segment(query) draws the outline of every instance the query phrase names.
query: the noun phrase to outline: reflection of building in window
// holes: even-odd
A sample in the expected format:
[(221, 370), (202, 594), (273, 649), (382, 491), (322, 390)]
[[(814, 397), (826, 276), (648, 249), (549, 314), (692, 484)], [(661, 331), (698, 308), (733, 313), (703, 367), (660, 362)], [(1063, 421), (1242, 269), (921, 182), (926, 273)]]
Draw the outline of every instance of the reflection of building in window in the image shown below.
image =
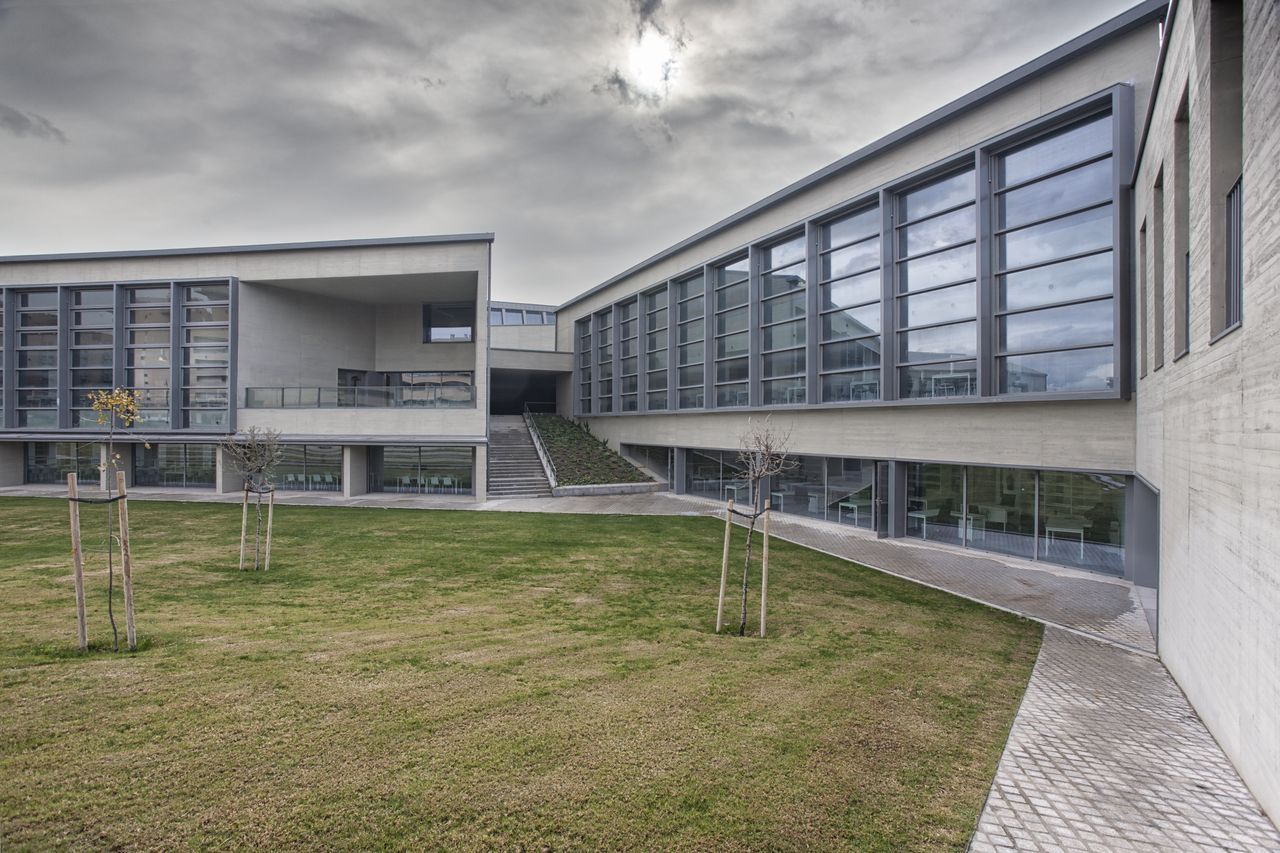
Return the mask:
[(451, 342), (470, 342), (473, 338), (475, 319), (475, 305), (471, 303), (458, 303), (454, 304), (423, 304), (423, 343)]

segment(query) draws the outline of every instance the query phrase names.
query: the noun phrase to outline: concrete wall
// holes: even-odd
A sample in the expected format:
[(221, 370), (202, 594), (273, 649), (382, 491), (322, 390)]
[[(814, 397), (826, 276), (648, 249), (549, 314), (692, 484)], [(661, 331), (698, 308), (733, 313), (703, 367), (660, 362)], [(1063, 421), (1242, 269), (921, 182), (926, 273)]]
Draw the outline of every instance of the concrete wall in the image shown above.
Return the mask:
[(491, 345), (494, 348), (517, 350), (556, 351), (556, 324), (545, 325), (509, 326), (490, 326)]
[(339, 368), (373, 370), (375, 361), (375, 308), (370, 305), (256, 283), (242, 282), (239, 291), (239, 327), (237, 400), (244, 401), (244, 388), (258, 386), (332, 386), (337, 385)]
[[(1221, 268), (1212, 233), (1224, 206), (1213, 190), (1221, 164), (1212, 162), (1210, 140), (1216, 109), (1210, 98), (1208, 2), (1181, 0), (1169, 36), (1169, 48), (1150, 133), (1135, 185), (1135, 220), (1153, 227), (1153, 182), (1164, 166), (1164, 281), (1153, 281), (1154, 247), (1148, 239), (1148, 307), (1154, 306), (1154, 288), (1164, 287), (1164, 367), (1156, 372), (1151, 356), (1137, 392), (1137, 470), (1159, 490), (1162, 520), (1158, 648), (1167, 666), (1271, 817), (1280, 820), (1280, 511), (1280, 382), (1280, 132), (1280, 5), (1245, 1), (1244, 118), (1245, 277), (1242, 327), (1211, 344), (1211, 285)], [(1191, 270), (1190, 353), (1175, 361), (1177, 271), (1182, 267), (1175, 253), (1174, 120), (1184, 90), (1190, 95), (1189, 197)], [(1154, 353), (1155, 316), (1147, 315), (1148, 354)]]
[[(794, 453), (980, 464), (1127, 472), (1133, 470), (1133, 404), (1115, 401), (1087, 401), (1028, 405), (983, 404), (887, 408), (827, 409), (808, 412), (780, 411), (770, 417), (781, 430), (791, 429), (791, 446)], [(751, 415), (745, 411), (588, 419), (592, 431), (617, 449), (621, 443), (735, 449)]]
[[(1158, 43), (1155, 23), (1115, 38), (1081, 59), (1056, 68), (939, 125), (928, 132), (870, 158), (847, 171), (791, 197), (777, 205), (631, 275), (604, 290), (562, 306), (557, 317), (557, 349), (573, 351), (574, 322), (589, 313), (731, 251), (959, 152), (1118, 83), (1132, 84), (1138, 113), (1135, 117), (1135, 130), (1142, 123), (1141, 106), (1147, 102)], [(761, 197), (777, 188), (761, 186)]]
[(416, 408), (266, 409), (238, 409), (237, 424), (242, 429), (252, 426), (279, 431), (289, 442), (300, 443), (309, 435), (318, 439), (339, 436), (357, 437), (377, 443), (377, 437), (421, 437), (424, 444), (432, 443), (432, 439), (459, 437), (473, 439), (485, 437), (487, 428), (486, 409), (477, 406), (473, 408)]

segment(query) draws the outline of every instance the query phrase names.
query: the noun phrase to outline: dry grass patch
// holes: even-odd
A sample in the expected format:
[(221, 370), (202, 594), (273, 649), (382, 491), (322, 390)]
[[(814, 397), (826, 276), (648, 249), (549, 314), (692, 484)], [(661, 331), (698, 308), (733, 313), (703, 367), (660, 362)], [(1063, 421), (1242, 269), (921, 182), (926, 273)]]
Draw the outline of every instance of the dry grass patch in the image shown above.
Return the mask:
[[(0, 848), (381, 847), (629, 849), (963, 849), (975, 822), (1039, 643), (1040, 629), (1031, 623), (782, 542), (772, 549), (769, 640), (713, 635), (721, 528), (715, 520), (283, 507), (277, 514), (271, 573), (236, 572), (238, 506), (136, 502), (131, 508), (139, 632), (145, 647), (137, 655), (76, 654), (64, 503), (7, 498), (0, 510), (0, 806)], [(92, 640), (105, 643), (105, 603), (98, 584), (90, 597)]]

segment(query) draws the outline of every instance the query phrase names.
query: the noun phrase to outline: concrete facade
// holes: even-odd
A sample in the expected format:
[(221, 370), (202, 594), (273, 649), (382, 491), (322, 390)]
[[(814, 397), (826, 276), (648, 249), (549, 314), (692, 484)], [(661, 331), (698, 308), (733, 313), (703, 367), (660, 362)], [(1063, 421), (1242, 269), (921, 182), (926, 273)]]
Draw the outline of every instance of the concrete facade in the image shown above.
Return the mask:
[[(1167, 666), (1271, 817), (1280, 816), (1280, 564), (1280, 450), (1276, 421), (1280, 392), (1275, 381), (1280, 360), (1280, 164), (1280, 7), (1268, 2), (1235, 3), (1236, 14), (1243, 8), (1243, 69), (1232, 74), (1231, 63), (1241, 55), (1220, 30), (1232, 23), (1215, 17), (1233, 5), (1180, 0), (1169, 25), (1162, 73), (1134, 184), (1136, 226), (1148, 235), (1139, 303), (1148, 307), (1138, 326), (1146, 347), (1139, 347), (1136, 448), (1137, 470), (1160, 494), (1159, 649)], [(1218, 291), (1225, 276), (1224, 196), (1242, 168), (1244, 193), (1243, 323), (1224, 335)], [(1243, 81), (1242, 116), (1229, 113), (1234, 88)], [(1189, 312), (1183, 297), (1184, 252), (1190, 252)], [(1163, 231), (1163, 257), (1155, 257), (1155, 229)], [(1157, 211), (1155, 185), (1163, 177), (1163, 199)], [(1183, 340), (1185, 310), (1190, 334)]]
[[(488, 330), (487, 323), (491, 234), (442, 237), (55, 256), (0, 258), (0, 283), (7, 301), (15, 303), (24, 286), (108, 284), (123, 288), (145, 283), (220, 279), (231, 284), (229, 417), (226, 427), (199, 430), (141, 425), (132, 432), (151, 441), (211, 444), (230, 431), (256, 427), (278, 430), (287, 445), (343, 445), (342, 488), (349, 495), (367, 491), (368, 445), (465, 446), (474, 453), (473, 482), (485, 481), (485, 455), (473, 451), (488, 442)], [(472, 381), (471, 404), (382, 406), (284, 404), (284, 391), (335, 389), (342, 370), (393, 375), (409, 372), (466, 372)], [(93, 430), (21, 430), (0, 428), (0, 480), (23, 479), (25, 447), (29, 441), (94, 442)], [(470, 342), (424, 343), (424, 305), (472, 305), (475, 316)], [(223, 453), (218, 453), (213, 487), (220, 492), (241, 488)], [(175, 319), (170, 342), (176, 358), (183, 351)], [(121, 442), (125, 460), (132, 461), (131, 445)], [(170, 392), (177, 396), (181, 379), (175, 379)], [(125, 351), (117, 344), (118, 368)], [(60, 336), (65, 366), (67, 342)]]

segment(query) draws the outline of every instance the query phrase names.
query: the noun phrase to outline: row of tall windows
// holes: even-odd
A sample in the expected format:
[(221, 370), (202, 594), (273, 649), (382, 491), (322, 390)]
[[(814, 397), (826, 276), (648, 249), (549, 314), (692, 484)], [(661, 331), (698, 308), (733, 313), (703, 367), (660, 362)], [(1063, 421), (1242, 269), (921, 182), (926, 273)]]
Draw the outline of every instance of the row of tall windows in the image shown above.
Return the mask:
[[(839, 215), (807, 222), (792, 235), (773, 240), (592, 314), (597, 358), (589, 365), (581, 356), (590, 342), (579, 327), (579, 399), (581, 412), (727, 408), (1048, 393), (1103, 393), (1116, 389), (1116, 276), (1114, 199), (1117, 183), (1112, 112), (1103, 110), (1001, 148), (982, 148), (962, 166), (891, 191)], [(627, 353), (621, 356), (623, 386), (614, 394), (612, 355), (605, 342), (615, 325), (627, 343), (632, 316), (645, 320), (645, 369), (632, 371)]]
[[(0, 397), (13, 400), (12, 414), (0, 409), (1, 426), (30, 429), (102, 429), (92, 408), (92, 394), (118, 387), (133, 389), (139, 396), (139, 429), (218, 428), (229, 424), (230, 364), (230, 283), (224, 280), (188, 283), (27, 289), (11, 288), (0, 294), (11, 306), (14, 330), (0, 330), (0, 369), (10, 359), (14, 367), (12, 392), (0, 385)], [(177, 401), (170, 396), (172, 387), (181, 389)]]

